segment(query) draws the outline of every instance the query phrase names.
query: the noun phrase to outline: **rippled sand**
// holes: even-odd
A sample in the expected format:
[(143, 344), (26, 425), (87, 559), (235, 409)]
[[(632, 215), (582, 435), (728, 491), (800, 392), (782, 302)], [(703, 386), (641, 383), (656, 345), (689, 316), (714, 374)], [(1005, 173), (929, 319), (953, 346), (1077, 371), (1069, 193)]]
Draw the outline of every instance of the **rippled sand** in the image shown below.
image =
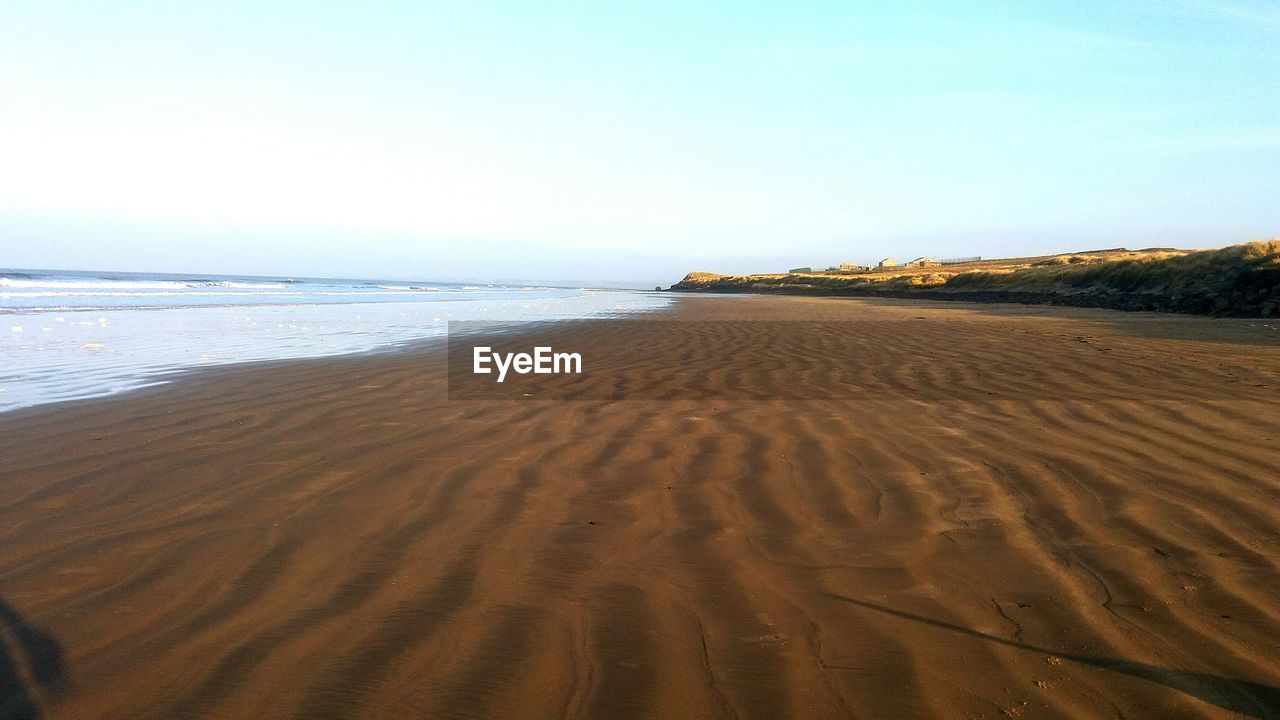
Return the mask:
[[(0, 414), (0, 701), (13, 717), (89, 718), (280, 717), (740, 717), (999, 718), (1003, 717), (1280, 718), (1280, 354), (1275, 323), (1095, 311), (832, 299), (684, 298), (669, 317), (690, 322), (642, 324), (622, 338), (613, 323), (578, 322), (557, 330), (564, 345), (591, 347), (578, 401), (446, 400), (444, 355), (440, 350), (219, 368), (174, 385), (120, 397)], [(842, 321), (840, 336), (797, 339), (761, 320)]]

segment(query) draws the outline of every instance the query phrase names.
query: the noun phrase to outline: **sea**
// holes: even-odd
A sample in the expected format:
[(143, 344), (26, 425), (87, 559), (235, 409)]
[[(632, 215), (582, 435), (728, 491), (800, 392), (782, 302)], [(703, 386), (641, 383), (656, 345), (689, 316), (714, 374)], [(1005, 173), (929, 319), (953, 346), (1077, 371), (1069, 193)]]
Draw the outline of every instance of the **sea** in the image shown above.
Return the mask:
[(506, 322), (625, 316), (659, 309), (671, 301), (661, 293), (580, 287), (389, 280), (34, 270), (0, 270), (0, 412), (53, 402), (109, 395), (172, 381), (195, 368), (222, 364), (359, 353), (391, 348), (445, 335), (448, 321), (483, 320)]

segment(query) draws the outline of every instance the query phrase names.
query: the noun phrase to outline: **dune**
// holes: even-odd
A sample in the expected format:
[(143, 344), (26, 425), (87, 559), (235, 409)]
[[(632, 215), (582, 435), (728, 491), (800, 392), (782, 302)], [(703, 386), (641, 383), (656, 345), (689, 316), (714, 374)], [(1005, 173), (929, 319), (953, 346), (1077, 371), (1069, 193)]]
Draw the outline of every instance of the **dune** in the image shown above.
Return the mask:
[(582, 321), (515, 330), (492, 340), (494, 346), (544, 341), (584, 352), (584, 374), (531, 379), (502, 390), (459, 384), (457, 361), (439, 344), (348, 357), (226, 366), (125, 395), (0, 414), (0, 718), (682, 717), (945, 718), (1058, 717), (1280, 718), (1280, 450), (1280, 331), (1275, 321), (885, 299), (684, 296), (666, 313), (631, 322)]
[(1192, 251), (1158, 248), (1130, 251), (1122, 248), (1037, 257), (978, 260), (916, 267), (899, 266), (852, 271), (829, 270), (736, 276), (694, 271), (670, 288), (674, 291), (697, 292), (899, 297), (918, 299), (1057, 305), (1239, 317), (1280, 317), (1280, 239), (1239, 244), (1215, 250)]

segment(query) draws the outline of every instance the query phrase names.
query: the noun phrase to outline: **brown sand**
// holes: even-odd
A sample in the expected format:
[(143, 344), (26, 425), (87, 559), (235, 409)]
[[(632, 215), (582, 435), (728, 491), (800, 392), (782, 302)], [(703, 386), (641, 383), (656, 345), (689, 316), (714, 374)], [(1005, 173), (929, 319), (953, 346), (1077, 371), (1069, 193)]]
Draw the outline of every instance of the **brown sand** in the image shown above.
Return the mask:
[[(620, 344), (585, 323), (564, 326), (565, 341), (591, 348), (590, 361), (633, 379), (627, 393), (675, 400), (604, 401), (448, 401), (440, 350), (219, 368), (153, 391), (0, 415), (0, 695), (11, 717), (90, 718), (279, 717), (552, 717), (1175, 718), (1280, 717), (1280, 352), (1266, 323), (1095, 311), (833, 298), (683, 298), (673, 317), (704, 322), (647, 325)], [(817, 343), (801, 363), (764, 320), (852, 320), (847, 336)], [(671, 367), (697, 367), (704, 398), (660, 392)], [(796, 384), (831, 385), (831, 399), (768, 399), (775, 389)], [(745, 350), (755, 359), (746, 371), (716, 371)], [(792, 364), (780, 381), (765, 357)]]

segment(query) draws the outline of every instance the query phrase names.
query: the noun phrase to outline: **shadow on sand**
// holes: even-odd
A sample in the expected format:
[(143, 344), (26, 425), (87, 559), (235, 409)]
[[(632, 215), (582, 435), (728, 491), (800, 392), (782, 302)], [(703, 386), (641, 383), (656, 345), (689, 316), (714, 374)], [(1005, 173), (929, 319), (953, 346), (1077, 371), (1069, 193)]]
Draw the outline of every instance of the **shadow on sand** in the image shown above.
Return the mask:
[(1159, 684), (1195, 697), (1224, 709), (1250, 717), (1267, 719), (1280, 718), (1280, 688), (1260, 683), (1206, 674), (1173, 670), (1145, 664), (1101, 657), (1074, 654), (1005, 639), (953, 624), (832, 593), (824, 593), (829, 597), (875, 611), (1007, 646), (1049, 655), (1090, 666), (1121, 673)]
[(40, 717), (39, 700), (41, 696), (52, 697), (64, 691), (67, 684), (62, 648), (52, 636), (29, 624), (11, 607), (0, 598), (0, 720), (34, 720)]

